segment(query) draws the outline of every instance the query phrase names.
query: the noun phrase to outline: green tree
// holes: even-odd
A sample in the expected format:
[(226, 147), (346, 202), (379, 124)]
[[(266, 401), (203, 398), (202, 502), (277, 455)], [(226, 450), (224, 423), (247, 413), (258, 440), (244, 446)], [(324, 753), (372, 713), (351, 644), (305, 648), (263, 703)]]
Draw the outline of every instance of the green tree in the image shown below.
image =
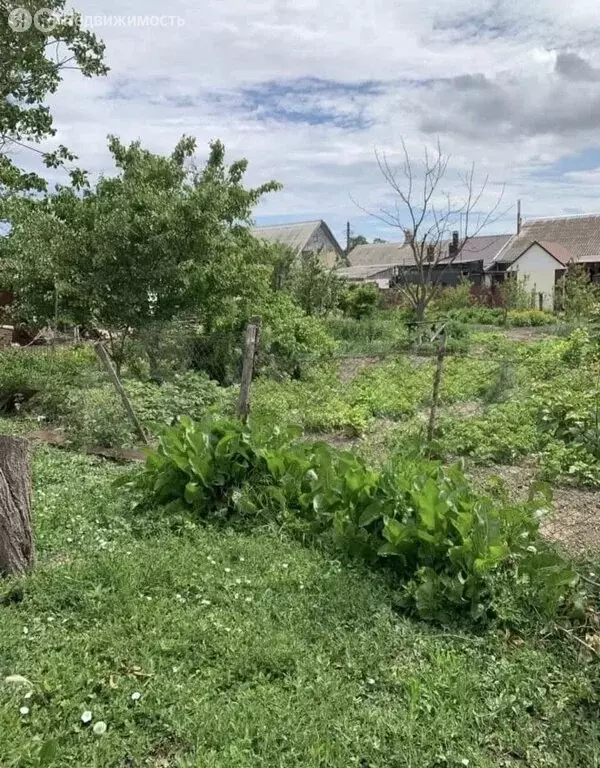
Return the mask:
[[(51, 113), (46, 101), (59, 87), (63, 69), (79, 69), (85, 77), (104, 75), (109, 70), (103, 61), (104, 45), (91, 31), (82, 29), (75, 15), (65, 16), (66, 0), (44, 0), (43, 4), (29, 0), (4, 0), (0, 9), (0, 191), (43, 190), (47, 183), (38, 175), (20, 170), (6, 154), (16, 147), (27, 147), (39, 152), (47, 167), (55, 167), (75, 157), (62, 145), (51, 152), (42, 152), (32, 146), (55, 134)], [(82, 182), (81, 171), (73, 171), (73, 181), (77, 184)], [(40, 12), (40, 5), (47, 10)]]
[(375, 285), (366, 283), (364, 284), (352, 284), (348, 286), (341, 299), (340, 304), (341, 309), (345, 314), (358, 320), (373, 315), (379, 302), (379, 290)]
[(590, 316), (600, 301), (600, 291), (598, 285), (591, 282), (589, 275), (584, 265), (574, 263), (568, 265), (567, 269), (558, 286), (558, 298), (561, 303), (567, 319), (578, 322), (583, 318)]
[(108, 143), (118, 171), (117, 176), (101, 178), (94, 189), (87, 188), (81, 196), (74, 188), (61, 188), (40, 201), (22, 198), (4, 201), (4, 216), (13, 225), (8, 241), (8, 259), (14, 269), (13, 288), (18, 297), (17, 309), (39, 324), (51, 317), (58, 285), (61, 315), (74, 323), (102, 328), (108, 332), (112, 357), (120, 367), (128, 339), (134, 336), (143, 340), (151, 365), (155, 369), (162, 328), (173, 319), (191, 313), (207, 334), (226, 316), (228, 322), (240, 316), (261, 291), (267, 292), (271, 266), (260, 245), (250, 234), (250, 216), (261, 195), (279, 187), (273, 181), (251, 190), (242, 186), (247, 161), (225, 165), (225, 147), (218, 141), (211, 144), (209, 160), (201, 169), (194, 165), (195, 140), (183, 137), (169, 157), (157, 155), (143, 149), (138, 141), (126, 146), (113, 136)]
[(343, 281), (338, 278), (334, 271), (323, 267), (318, 253), (309, 253), (298, 256), (290, 249), (279, 245), (274, 248), (274, 262), (272, 284), (274, 290), (282, 290), (288, 293), (307, 315), (324, 315), (337, 307), (344, 288)]
[(507, 272), (504, 280), (499, 287), (499, 294), (503, 310), (503, 324), (506, 325), (508, 321), (508, 312), (511, 310), (523, 310), (531, 308), (532, 296), (531, 292), (527, 287), (528, 276), (520, 277), (518, 272)]
[(349, 237), (349, 243), (348, 241), (347, 253), (350, 253), (353, 249), (359, 245), (365, 245), (369, 243), (366, 237), (360, 234)]

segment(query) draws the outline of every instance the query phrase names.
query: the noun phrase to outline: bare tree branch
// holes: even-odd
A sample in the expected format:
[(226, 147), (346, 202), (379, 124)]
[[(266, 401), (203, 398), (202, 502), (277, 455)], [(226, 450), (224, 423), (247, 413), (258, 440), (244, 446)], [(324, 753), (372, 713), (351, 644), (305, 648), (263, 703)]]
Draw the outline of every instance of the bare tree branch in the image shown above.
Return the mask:
[(376, 149), (375, 158), (383, 178), (394, 194), (394, 205), (374, 212), (353, 201), (362, 211), (385, 224), (402, 232), (406, 249), (410, 252), (412, 264), (398, 268), (398, 286), (414, 308), (418, 318), (422, 319), (427, 307), (436, 294), (445, 271), (455, 263), (468, 243), (501, 217), (505, 212), (498, 213), (504, 196), (504, 186), (492, 208), (484, 213), (479, 209), (489, 187), (489, 177), (485, 177), (481, 183), (476, 183), (476, 167), (474, 162), (467, 172), (458, 176), (465, 192), (455, 200), (451, 194), (442, 190), (441, 186), (448, 172), (450, 156), (444, 154), (439, 139), (433, 152), (425, 148), (420, 172), (412, 161), (406, 144), (402, 139), (402, 160), (400, 169), (393, 168), (386, 153)]

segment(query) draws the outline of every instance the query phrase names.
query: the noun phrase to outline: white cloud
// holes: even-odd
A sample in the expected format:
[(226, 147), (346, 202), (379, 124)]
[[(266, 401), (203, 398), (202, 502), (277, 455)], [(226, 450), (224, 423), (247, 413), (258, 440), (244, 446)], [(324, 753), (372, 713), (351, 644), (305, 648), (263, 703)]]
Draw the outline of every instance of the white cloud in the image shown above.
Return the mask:
[[(435, 139), (436, 130), (458, 169), (475, 160), (483, 174), (506, 184), (507, 205), (523, 196), (525, 211), (536, 214), (600, 208), (592, 191), (596, 180), (574, 173), (559, 178), (541, 177), (540, 172), (562, 158), (595, 146), (599, 141), (593, 109), (600, 106), (600, 84), (588, 75), (600, 66), (600, 11), (595, 0), (529, 0), (454, 0), (372, 0), (368, 4), (357, 0), (268, 0), (198, 3), (194, 0), (148, 1), (130, 0), (125, 11), (118, 0), (87, 0), (75, 4), (85, 16), (164, 15), (181, 17), (181, 26), (103, 26), (93, 30), (105, 40), (111, 74), (104, 80), (86, 80), (71, 72), (51, 102), (58, 130), (57, 139), (75, 150), (83, 166), (95, 173), (110, 170), (105, 134), (114, 132), (125, 140), (139, 138), (154, 151), (169, 151), (182, 133), (196, 135), (202, 153), (211, 138), (224, 139), (231, 158), (245, 156), (250, 160), (249, 183), (275, 178), (285, 183), (284, 191), (267, 198), (257, 213), (267, 216), (321, 216), (329, 221), (340, 236), (347, 217), (364, 229), (383, 234), (351, 201), (351, 195), (369, 209), (379, 207), (388, 193), (374, 163), (375, 146), (394, 152), (404, 137), (415, 154)], [(377, 90), (310, 87), (307, 77), (349, 85), (377, 81)], [(321, 122), (301, 118), (318, 113), (325, 117)], [(513, 227), (513, 212), (502, 225)], [(488, 204), (498, 189), (491, 187)]]

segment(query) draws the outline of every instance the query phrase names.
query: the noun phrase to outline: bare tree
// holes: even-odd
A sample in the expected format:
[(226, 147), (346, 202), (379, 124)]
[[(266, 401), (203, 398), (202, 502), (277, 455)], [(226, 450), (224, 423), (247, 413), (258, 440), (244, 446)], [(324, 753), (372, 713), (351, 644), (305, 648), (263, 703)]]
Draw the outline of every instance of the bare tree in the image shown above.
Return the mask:
[(385, 154), (376, 150), (376, 158), (379, 169), (394, 194), (394, 206), (374, 212), (361, 208), (370, 215), (403, 233), (405, 242), (402, 259), (396, 278), (398, 287), (410, 302), (418, 320), (423, 319), (426, 309), (438, 291), (444, 272), (457, 261), (468, 242), (502, 215), (498, 213), (504, 194), (503, 187), (493, 207), (486, 212), (479, 210), (482, 199), (489, 185), (489, 177), (485, 177), (481, 183), (476, 183), (476, 170), (474, 162), (467, 173), (459, 175), (460, 194), (454, 197), (442, 188), (451, 156), (444, 154), (439, 141), (433, 153), (425, 149), (423, 161), (419, 164), (411, 160), (406, 144), (402, 141), (404, 159), (399, 168), (393, 168)]

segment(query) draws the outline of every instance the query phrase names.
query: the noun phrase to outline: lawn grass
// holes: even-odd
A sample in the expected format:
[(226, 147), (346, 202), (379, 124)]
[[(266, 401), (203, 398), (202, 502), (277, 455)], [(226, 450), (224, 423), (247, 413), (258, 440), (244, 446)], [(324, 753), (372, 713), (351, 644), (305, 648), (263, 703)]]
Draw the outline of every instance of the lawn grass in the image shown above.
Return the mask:
[[(223, 768), (274, 766), (390, 768), (448, 766), (596, 766), (600, 764), (597, 667), (582, 662), (575, 647), (536, 637), (518, 637), (498, 632), (477, 635), (413, 622), (393, 610), (394, 593), (380, 574), (349, 566), (269, 532), (252, 535), (189, 525), (178, 531), (155, 521), (147, 524), (130, 511), (128, 496), (111, 484), (124, 470), (99, 460), (41, 447), (34, 458), (35, 524), (39, 558), (35, 572), (22, 582), (22, 601), (14, 583), (0, 586), (0, 593), (14, 595), (0, 606), (0, 767), (38, 766), (41, 747), (55, 741), (55, 766), (173, 766)], [(6, 676), (19, 674), (31, 681), (33, 694), (26, 699), (29, 686), (2, 682)], [(107, 724), (106, 734), (97, 737), (91, 729), (99, 720)], [(80, 721), (84, 710), (93, 714), (87, 727)]]

